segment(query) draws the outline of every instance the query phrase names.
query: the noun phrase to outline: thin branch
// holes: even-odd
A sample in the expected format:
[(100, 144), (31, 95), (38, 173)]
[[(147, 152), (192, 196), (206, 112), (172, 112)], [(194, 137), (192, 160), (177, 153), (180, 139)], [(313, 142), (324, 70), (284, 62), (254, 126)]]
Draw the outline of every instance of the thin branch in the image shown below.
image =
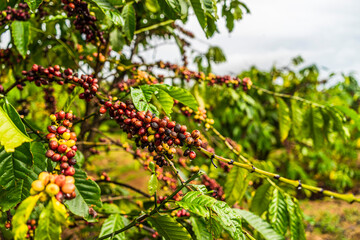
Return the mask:
[(200, 151), (209, 157), (213, 157), (213, 158), (223, 162), (229, 163), (241, 168), (249, 170), (251, 172), (255, 172), (261, 175), (279, 180), (281, 182), (294, 186), (294, 187), (306, 189), (310, 191), (323, 194), (327, 196), (339, 199), (346, 201), (350, 203), (356, 202), (360, 202), (360, 198), (355, 197), (353, 194), (342, 194), (326, 190), (322, 188), (309, 185), (301, 183), (301, 180), (293, 180), (282, 177), (280, 175), (265, 171), (261, 169), (257, 168), (253, 165), (244, 163), (234, 162), (233, 160), (225, 158), (221, 156), (216, 155), (213, 153), (203, 148), (199, 148)]

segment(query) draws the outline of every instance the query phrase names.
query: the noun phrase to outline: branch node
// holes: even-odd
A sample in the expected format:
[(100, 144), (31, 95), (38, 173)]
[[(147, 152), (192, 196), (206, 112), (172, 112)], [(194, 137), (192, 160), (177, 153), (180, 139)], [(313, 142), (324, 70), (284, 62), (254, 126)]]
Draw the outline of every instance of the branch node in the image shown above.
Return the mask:
[(233, 165), (234, 161), (232, 158), (230, 162), (228, 162), (229, 165)]
[(255, 172), (256, 168), (255, 169), (254, 165), (252, 165), (252, 170), (249, 172), (251, 173)]
[(210, 159), (212, 163), (215, 168), (218, 168), (214, 162), (213, 159), (215, 158), (215, 154), (212, 154), (210, 158)]
[(280, 175), (276, 175), (273, 177), (277, 180), (279, 180), (280, 179)]
[(298, 180), (299, 183), (297, 187), (298, 190), (301, 190), (302, 186), (301, 180)]

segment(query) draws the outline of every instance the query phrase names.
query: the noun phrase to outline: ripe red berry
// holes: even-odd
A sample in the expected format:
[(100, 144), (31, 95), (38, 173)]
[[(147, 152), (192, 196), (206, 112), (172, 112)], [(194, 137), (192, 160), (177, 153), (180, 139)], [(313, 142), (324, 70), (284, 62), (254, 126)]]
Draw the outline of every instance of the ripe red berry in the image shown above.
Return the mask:
[(64, 153), (67, 149), (67, 145), (63, 144), (61, 145), (57, 148), (57, 149), (59, 153)]
[(175, 127), (176, 123), (173, 121), (169, 122), (168, 121), (167, 127), (171, 129)]
[(107, 110), (106, 109), (104, 106), (101, 106), (99, 111), (101, 115), (102, 114), (105, 114)]
[(68, 160), (68, 164), (71, 165), (75, 165), (77, 162), (75, 158), (72, 158)]
[(47, 153), (46, 151), (45, 155), (47, 158), (51, 158), (54, 154), (54, 151), (53, 151), (49, 149), (48, 151), (47, 149)]
[(67, 176), (73, 176), (75, 173), (75, 168), (70, 166), (65, 170), (65, 171), (64, 175)]
[(60, 161), (61, 157), (61, 155), (57, 153), (56, 153), (52, 156), (51, 160), (52, 158), (52, 161), (56, 162)]
[(112, 106), (112, 102), (110, 101), (106, 101), (108, 102), (104, 102), (106, 103), (104, 104), (106, 108), (110, 108)]
[(73, 150), (72, 150), (68, 152), (67, 151), (66, 155), (69, 159), (73, 158), (76, 154), (77, 153)]
[(191, 134), (191, 136), (195, 139), (200, 137), (200, 131), (198, 130), (193, 130)]
[(69, 164), (66, 162), (62, 162), (60, 165), (61, 169), (65, 169), (69, 168)]
[(63, 111), (59, 111), (57, 115), (57, 119), (60, 120), (64, 119), (65, 117), (65, 112)]
[(58, 146), (58, 142), (55, 140), (53, 140), (49, 142), (49, 145), (50, 149), (55, 150), (57, 150)]
[(47, 127), (47, 130), (51, 133), (56, 133), (56, 127), (57, 126), (51, 125)]
[(196, 153), (194, 151), (190, 151), (189, 156), (189, 158), (193, 160), (194, 159), (196, 158)]
[(62, 133), (66, 132), (67, 128), (63, 126), (59, 126), (57, 129), (57, 133), (60, 134), (64, 134)]

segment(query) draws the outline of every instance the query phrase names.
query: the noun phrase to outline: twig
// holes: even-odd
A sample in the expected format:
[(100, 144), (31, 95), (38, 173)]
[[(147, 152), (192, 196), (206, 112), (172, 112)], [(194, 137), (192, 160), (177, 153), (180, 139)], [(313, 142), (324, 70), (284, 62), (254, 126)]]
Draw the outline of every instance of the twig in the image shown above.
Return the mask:
[(98, 183), (110, 183), (124, 187), (128, 188), (148, 198), (152, 198), (151, 197), (150, 195), (146, 193), (141, 190), (127, 184), (115, 181), (108, 181), (101, 179), (94, 181)]

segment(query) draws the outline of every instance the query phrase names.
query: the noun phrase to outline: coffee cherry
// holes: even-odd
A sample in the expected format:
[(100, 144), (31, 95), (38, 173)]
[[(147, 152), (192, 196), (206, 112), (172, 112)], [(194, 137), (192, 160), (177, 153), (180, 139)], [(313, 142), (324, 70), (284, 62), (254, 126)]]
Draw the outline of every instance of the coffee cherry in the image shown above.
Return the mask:
[(191, 151), (190, 149), (186, 149), (183, 154), (183, 156), (187, 157), (187, 155), (188, 157)]
[(47, 149), (47, 153), (46, 151), (45, 155), (47, 158), (51, 158), (54, 154), (54, 151), (53, 151), (49, 149), (48, 151)]
[(65, 178), (65, 182), (67, 183), (71, 183), (74, 184), (75, 182), (75, 181), (74, 177), (70, 176), (66, 176)]
[(56, 138), (56, 135), (54, 133), (50, 133), (46, 135), (46, 139), (51, 140), (49, 139)]
[(45, 190), (47, 194), (50, 194), (48, 195), (53, 196), (57, 194), (60, 190), (59, 186), (57, 184), (51, 183), (46, 186), (46, 190)]
[(51, 160), (52, 158), (52, 161), (57, 162), (61, 160), (61, 155), (56, 153), (52, 156)]
[(43, 185), (46, 186), (48, 184), (49, 180), (49, 173), (47, 172), (41, 172), (38, 177), (39, 180), (42, 181)]
[(193, 133), (192, 131), (191, 136), (195, 139), (196, 139), (200, 137), (200, 131), (198, 130), (193, 130)]
[(58, 175), (55, 179), (55, 184), (59, 186), (60, 187), (61, 187), (65, 184), (66, 178), (64, 175)]
[(5, 228), (7, 228), (7, 229), (11, 228), (11, 223), (7, 221), (5, 224)]
[(65, 153), (65, 151), (66, 151), (68, 146), (64, 144), (60, 145), (57, 149), (57, 151), (60, 153)]
[(60, 191), (56, 194), (55, 198), (60, 202), (63, 202), (64, 198), (64, 194)]
[(63, 126), (59, 126), (57, 129), (57, 133), (60, 134), (62, 134), (66, 132), (67, 128)]
[(62, 192), (66, 194), (70, 194), (75, 191), (75, 185), (72, 183), (65, 183), (61, 188)]
[(57, 150), (58, 146), (59, 146), (57, 141), (55, 140), (51, 140), (49, 143), (49, 145), (50, 149), (55, 150)]
[(64, 138), (62, 139), (69, 140), (70, 138), (70, 133), (66, 132), (64, 132), (62, 136)]
[(71, 158), (71, 160), (70, 158), (68, 162), (69, 164), (70, 165), (74, 165), (78, 162), (77, 161), (75, 158)]
[(56, 133), (57, 131), (56, 126), (52, 125), (51, 125), (47, 127), (47, 130), (51, 133)]
[(65, 117), (65, 112), (63, 111), (59, 111), (57, 115), (57, 119), (59, 120), (63, 120)]
[(70, 151), (66, 153), (66, 155), (69, 159), (73, 158), (76, 154), (77, 153), (73, 150), (70, 150)]
[(190, 151), (189, 156), (189, 158), (193, 160), (194, 159), (196, 158), (196, 153), (194, 151)]
[(73, 176), (75, 173), (75, 168), (73, 167), (68, 167), (65, 171), (64, 175), (65, 174), (67, 176)]
[(31, 186), (34, 191), (39, 192), (43, 191), (45, 187), (42, 181), (40, 180), (36, 180), (34, 181), (33, 181)]
[(69, 168), (69, 164), (66, 162), (62, 162), (60, 165), (61, 170), (62, 169), (66, 169)]

